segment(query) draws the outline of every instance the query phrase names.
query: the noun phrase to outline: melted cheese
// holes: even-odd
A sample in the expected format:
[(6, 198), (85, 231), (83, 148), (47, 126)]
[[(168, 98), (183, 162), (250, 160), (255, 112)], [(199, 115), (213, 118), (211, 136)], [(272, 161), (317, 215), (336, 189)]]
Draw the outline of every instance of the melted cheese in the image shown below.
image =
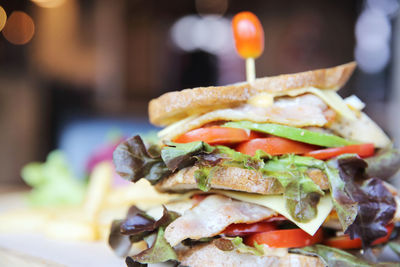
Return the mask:
[(314, 235), (328, 216), (331, 211), (333, 206), (330, 194), (326, 193), (324, 197), (321, 198), (319, 203), (317, 207), (318, 212), (316, 217), (310, 221), (306, 223), (296, 222), (290, 214), (285, 204), (285, 200), (282, 195), (260, 195), (241, 192), (218, 190), (213, 191), (238, 200), (250, 203), (252, 203), (269, 208), (284, 216), (310, 235)]
[(265, 108), (270, 106), (274, 104), (274, 95), (269, 93), (263, 92), (252, 97), (248, 100), (248, 104), (252, 105), (252, 106)]

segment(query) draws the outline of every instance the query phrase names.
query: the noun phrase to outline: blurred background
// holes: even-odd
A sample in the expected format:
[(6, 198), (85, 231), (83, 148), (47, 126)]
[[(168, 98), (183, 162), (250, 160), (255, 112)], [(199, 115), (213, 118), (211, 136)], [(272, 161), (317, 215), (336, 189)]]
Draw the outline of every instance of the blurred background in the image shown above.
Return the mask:
[(114, 136), (124, 136), (156, 130), (147, 121), (147, 103), (152, 98), (169, 91), (193, 87), (234, 83), (245, 79), (244, 62), (235, 53), (230, 24), (230, 20), (235, 13), (246, 10), (254, 12), (261, 19), (266, 36), (265, 52), (256, 62), (257, 77), (328, 67), (356, 60), (360, 66), (340, 94), (344, 97), (356, 93), (367, 105), (367, 113), (380, 124), (391, 137), (400, 141), (400, 64), (400, 21), (398, 17), (399, 2), (395, 0), (337, 0), (323, 1), (265, 0), (251, 1), (229, 0), (177, 0), (171, 1), (139, 0), (5, 0), (0, 2), (0, 187), (21, 186), (20, 167), (31, 161), (43, 161), (51, 150), (62, 149), (78, 177), (84, 174), (88, 158), (96, 148)]

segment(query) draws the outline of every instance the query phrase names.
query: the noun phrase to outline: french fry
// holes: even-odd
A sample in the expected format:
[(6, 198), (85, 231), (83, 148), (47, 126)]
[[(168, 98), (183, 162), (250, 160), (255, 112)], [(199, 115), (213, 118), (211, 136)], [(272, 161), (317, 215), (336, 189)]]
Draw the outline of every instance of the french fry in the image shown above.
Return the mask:
[(145, 206), (150, 207), (166, 203), (172, 199), (176, 195), (161, 193), (157, 192), (147, 180), (142, 179), (134, 184), (133, 183), (122, 187), (112, 188), (114, 189), (110, 190), (105, 203), (107, 207), (129, 206), (133, 204), (139, 203)]
[(113, 175), (113, 167), (111, 162), (105, 162), (100, 163), (96, 165), (91, 175), (86, 195), (86, 198), (83, 207), (83, 216), (89, 221), (95, 221), (98, 214), (100, 210), (106, 196), (110, 188)]
[(46, 236), (54, 239), (70, 241), (96, 241), (99, 237), (98, 233), (97, 224), (94, 222), (87, 221), (77, 218), (66, 220), (62, 218), (56, 218), (49, 222), (46, 226), (44, 230)]

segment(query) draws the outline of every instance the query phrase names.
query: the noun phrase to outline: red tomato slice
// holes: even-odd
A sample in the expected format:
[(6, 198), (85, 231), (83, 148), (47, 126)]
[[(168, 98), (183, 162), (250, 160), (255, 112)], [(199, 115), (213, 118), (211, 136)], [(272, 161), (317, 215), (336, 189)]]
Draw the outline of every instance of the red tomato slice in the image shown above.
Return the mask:
[(247, 155), (254, 156), (257, 150), (262, 150), (271, 155), (277, 155), (293, 153), (294, 154), (302, 154), (307, 153), (318, 148), (317, 146), (312, 145), (299, 142), (279, 137), (268, 137), (266, 138), (258, 138), (247, 141), (240, 144), (236, 147), (236, 150)]
[[(341, 249), (358, 249), (362, 248), (362, 243), (360, 238), (350, 239), (349, 235), (341, 235), (343, 236), (333, 237), (328, 239), (323, 242), (323, 244), (333, 247)], [(387, 232), (388, 233), (384, 236), (375, 240), (372, 244), (373, 245), (377, 245), (382, 243), (386, 243), (389, 239), (392, 232), (394, 228), (394, 224), (389, 224), (391, 225), (386, 226)]]
[(374, 145), (371, 143), (367, 143), (369, 144), (353, 145), (345, 146), (341, 147), (331, 148), (316, 150), (306, 153), (304, 156), (314, 157), (314, 158), (323, 160), (326, 159), (332, 158), (338, 156), (342, 154), (351, 153), (357, 154), (361, 157), (368, 157), (373, 155), (374, 153)]
[(277, 248), (289, 248), (302, 247), (318, 243), (322, 241), (323, 237), (322, 229), (321, 228), (312, 236), (300, 229), (296, 229), (280, 230), (265, 232), (253, 234), (249, 236), (245, 239), (245, 244), (250, 246), (254, 246), (254, 242), (257, 242), (257, 244), (264, 244), (270, 247)]
[(250, 136), (248, 132), (242, 129), (234, 128), (221, 127), (217, 126), (213, 126), (211, 127), (207, 127), (195, 129), (183, 134), (174, 140), (174, 142), (181, 143), (187, 143), (197, 141), (203, 141), (209, 144), (228, 144), (237, 143), (249, 140)]
[(275, 223), (267, 222), (258, 222), (256, 223), (248, 224), (244, 223), (234, 224), (229, 225), (222, 233), (226, 235), (227, 236), (245, 236), (256, 233), (272, 231), (272, 230), (276, 230), (277, 227), (276, 227)]
[(192, 198), (195, 202), (197, 204), (204, 200), (204, 199), (210, 195), (211, 194), (196, 194), (192, 196)]

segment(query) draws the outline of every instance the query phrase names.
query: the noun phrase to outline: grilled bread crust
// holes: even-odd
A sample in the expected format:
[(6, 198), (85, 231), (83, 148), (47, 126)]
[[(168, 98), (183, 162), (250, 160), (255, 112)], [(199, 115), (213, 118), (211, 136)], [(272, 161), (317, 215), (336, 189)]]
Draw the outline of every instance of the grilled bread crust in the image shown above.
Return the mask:
[(192, 115), (196, 115), (223, 108), (234, 107), (244, 103), (251, 97), (261, 92), (276, 93), (284, 95), (292, 90), (305, 87), (314, 87), (322, 89), (338, 89), (344, 85), (350, 77), (356, 66), (356, 62), (352, 62), (335, 67), (304, 72), (293, 74), (288, 74), (270, 77), (256, 79), (253, 83), (243, 83), (225, 86), (221, 86), (201, 87), (179, 91), (170, 92), (150, 101), (148, 111), (151, 124), (161, 126), (165, 126)]

